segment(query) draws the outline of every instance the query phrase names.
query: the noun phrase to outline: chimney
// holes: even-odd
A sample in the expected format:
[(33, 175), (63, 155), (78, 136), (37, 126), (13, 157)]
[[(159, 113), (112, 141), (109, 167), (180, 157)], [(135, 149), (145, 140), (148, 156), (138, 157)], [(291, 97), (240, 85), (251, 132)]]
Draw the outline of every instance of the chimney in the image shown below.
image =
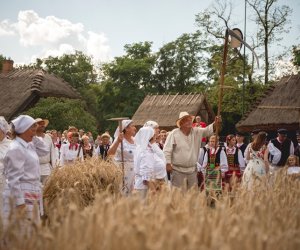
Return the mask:
[(4, 59), (2, 63), (2, 73), (5, 74), (6, 74), (13, 70), (13, 65), (14, 61), (9, 59), (7, 60), (8, 59)]

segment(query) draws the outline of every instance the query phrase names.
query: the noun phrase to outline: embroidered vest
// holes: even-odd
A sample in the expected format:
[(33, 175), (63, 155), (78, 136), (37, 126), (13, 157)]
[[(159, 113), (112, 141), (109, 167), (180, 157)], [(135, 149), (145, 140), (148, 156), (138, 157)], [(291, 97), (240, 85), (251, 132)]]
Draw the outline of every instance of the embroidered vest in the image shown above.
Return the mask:
[(220, 159), (221, 149), (219, 148), (217, 148), (217, 150), (216, 154), (211, 154), (211, 149), (207, 149), (208, 159), (207, 167), (209, 167), (211, 163), (214, 163), (215, 165), (215, 167), (219, 167), (220, 165)]
[(239, 150), (236, 146), (235, 149), (235, 153), (233, 154), (228, 154), (227, 149), (226, 152), (228, 164), (228, 170), (231, 171), (236, 171), (240, 170), (240, 168), (238, 158), (238, 154)]

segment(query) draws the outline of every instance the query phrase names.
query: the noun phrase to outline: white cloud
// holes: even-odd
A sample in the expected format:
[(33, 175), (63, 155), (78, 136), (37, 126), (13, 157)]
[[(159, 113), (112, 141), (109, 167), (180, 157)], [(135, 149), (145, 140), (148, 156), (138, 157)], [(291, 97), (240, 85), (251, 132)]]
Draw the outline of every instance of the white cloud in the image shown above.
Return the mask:
[(293, 74), (297, 74), (297, 70), (293, 63), (292, 64), (291, 58), (283, 58), (285, 59), (275, 61), (275, 77), (278, 78), (282, 78), (280, 77)]
[(42, 58), (50, 56), (60, 56), (64, 54), (74, 53), (76, 49), (86, 54), (93, 57), (94, 62), (106, 61), (110, 59), (110, 48), (107, 37), (104, 33), (98, 33), (91, 31), (86, 32), (84, 25), (81, 23), (73, 23), (70, 21), (65, 19), (61, 19), (54, 16), (40, 17), (34, 10), (27, 10), (23, 11), (20, 11), (18, 15), (18, 21), (15, 23), (9, 23), (6, 19), (0, 23), (0, 36), (17, 34), (20, 39), (19, 41), (21, 46), (36, 50), (37, 48), (42, 50), (37, 54), (31, 57), (31, 59)]
[(107, 45), (108, 40), (105, 34), (104, 33), (98, 34), (91, 31), (89, 31), (88, 34), (88, 38), (86, 42), (86, 46), (87, 52), (88, 55), (93, 56), (93, 58), (97, 59), (97, 58), (101, 59), (105, 61), (109, 60), (110, 47)]
[(84, 30), (84, 26), (80, 23), (74, 24), (69, 21), (64, 19), (60, 19), (53, 16), (48, 16), (44, 18), (39, 17), (37, 13), (31, 10), (25, 11), (20, 11), (18, 16), (18, 20), (17, 27), (19, 32), (21, 44), (25, 46), (43, 45), (49, 43), (51, 44), (59, 42), (64, 39), (73, 35), (77, 36), (76, 35)]
[(53, 49), (47, 50), (43, 56), (41, 57), (47, 57), (51, 56), (55, 57), (59, 56), (58, 57), (63, 55), (64, 54), (70, 54), (75, 53), (75, 50), (73, 46), (69, 44), (61, 44), (58, 49)]
[(10, 25), (8, 20), (2, 20), (4, 21), (0, 22), (0, 36), (10, 36), (15, 34), (15, 32), (12, 28), (11, 25)]

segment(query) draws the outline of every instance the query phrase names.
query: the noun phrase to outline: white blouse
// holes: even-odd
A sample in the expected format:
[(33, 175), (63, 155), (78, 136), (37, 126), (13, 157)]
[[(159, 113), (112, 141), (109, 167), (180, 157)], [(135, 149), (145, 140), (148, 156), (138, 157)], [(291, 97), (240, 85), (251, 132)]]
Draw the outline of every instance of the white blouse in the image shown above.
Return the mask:
[[(124, 162), (133, 162), (134, 154), (136, 148), (136, 144), (135, 143), (133, 144), (129, 143), (126, 139), (123, 139), (123, 150)], [(115, 161), (120, 162), (122, 161), (121, 152), (121, 143), (119, 144), (114, 157)]]
[[(60, 165), (63, 166), (66, 164), (66, 163), (75, 161), (77, 158), (78, 157), (82, 162), (83, 158), (83, 150), (78, 143), (77, 149), (74, 147), (70, 149), (70, 143), (66, 143), (68, 144), (62, 144), (60, 151)], [(80, 148), (79, 156), (78, 156), (78, 152)]]
[(8, 187), (11, 193), (16, 199), (16, 205), (20, 205), (25, 203), (22, 190), (21, 184), (24, 183), (30, 184), (36, 187), (40, 187), (40, 171), (39, 156), (47, 155), (49, 151), (45, 145), (42, 140), (35, 136), (33, 137), (33, 141), (28, 143), (19, 137), (15, 138), (10, 145), (6, 155), (4, 159), (4, 173), (7, 180)]
[(166, 178), (167, 173), (166, 170), (166, 163), (157, 152), (153, 147), (152, 145), (148, 145), (147, 149), (143, 152), (142, 151), (140, 159), (140, 163), (139, 165), (135, 167), (135, 189), (148, 189), (147, 185), (144, 185), (143, 182), (145, 180), (150, 181), (148, 180), (162, 179)]

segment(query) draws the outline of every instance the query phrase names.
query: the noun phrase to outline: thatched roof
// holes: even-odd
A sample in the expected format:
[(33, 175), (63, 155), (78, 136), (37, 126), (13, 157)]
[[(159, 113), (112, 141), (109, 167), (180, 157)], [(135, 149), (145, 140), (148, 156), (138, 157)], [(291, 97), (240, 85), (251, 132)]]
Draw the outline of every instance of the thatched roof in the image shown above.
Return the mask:
[(208, 103), (204, 94), (198, 93), (195, 94), (194, 93), (180, 95), (179, 94), (173, 95), (150, 95), (146, 96), (142, 103), (137, 110), (132, 118), (135, 125), (139, 126), (143, 126), (144, 123), (149, 120), (153, 120), (159, 123), (161, 129), (172, 130), (176, 125), (176, 121), (179, 117), (179, 113), (186, 110), (189, 114), (196, 115), (200, 115), (203, 121), (207, 123), (211, 123), (214, 119), (214, 114), (212, 109)]
[(250, 111), (243, 117), (241, 121), (236, 124), (236, 127), (239, 131), (248, 132), (256, 128), (265, 130), (266, 131), (274, 131), (280, 128), (285, 128), (289, 130), (298, 130), (300, 125), (300, 74), (296, 75), (288, 76), (282, 78), (281, 80), (267, 89), (262, 98), (255, 103)]
[(0, 115), (4, 116), (9, 120), (19, 113), (22, 112), (32, 106), (42, 97), (63, 97), (77, 99), (81, 96), (66, 82), (62, 79), (55, 76), (56, 75), (49, 74), (42, 70), (19, 70), (15, 69), (6, 74), (2, 73), (0, 75), (0, 87), (1, 91), (0, 106)]

